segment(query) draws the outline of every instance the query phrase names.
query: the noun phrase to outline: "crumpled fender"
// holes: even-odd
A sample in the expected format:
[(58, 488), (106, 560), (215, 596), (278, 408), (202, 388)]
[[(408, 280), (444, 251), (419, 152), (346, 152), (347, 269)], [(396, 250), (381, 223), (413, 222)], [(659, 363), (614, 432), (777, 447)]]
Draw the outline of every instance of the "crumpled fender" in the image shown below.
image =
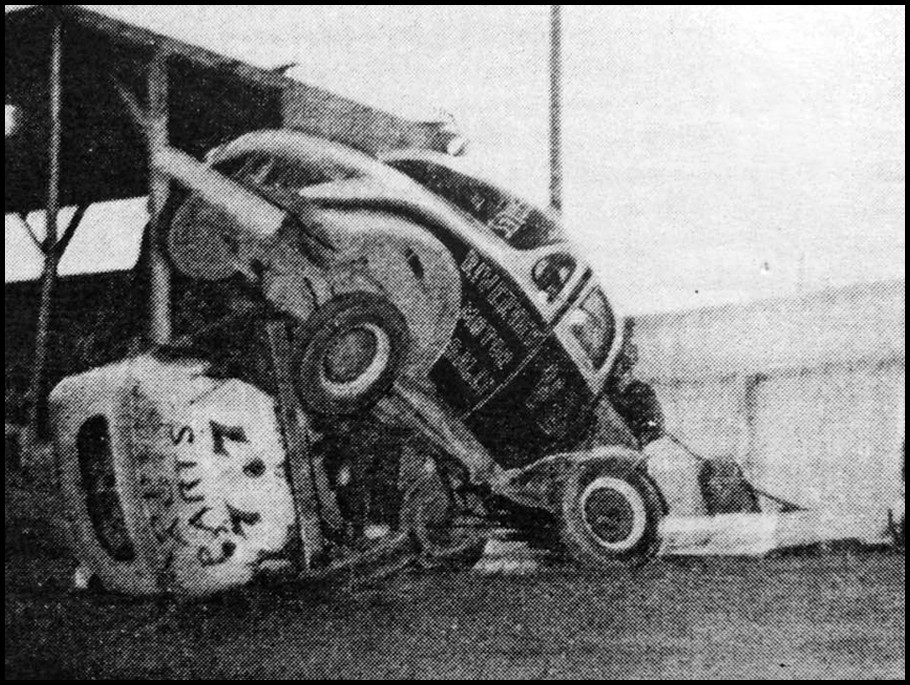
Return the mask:
[[(618, 446), (597, 446), (586, 450), (551, 455), (522, 468), (502, 472), (491, 486), (495, 494), (534, 509), (542, 509), (554, 514), (559, 511), (562, 489), (567, 478), (579, 467), (587, 464), (598, 463), (611, 467), (620, 475), (636, 472), (651, 483), (658, 493), (660, 489), (647, 472), (645, 455), (641, 452)], [(662, 495), (661, 500), (665, 512), (669, 511)]]

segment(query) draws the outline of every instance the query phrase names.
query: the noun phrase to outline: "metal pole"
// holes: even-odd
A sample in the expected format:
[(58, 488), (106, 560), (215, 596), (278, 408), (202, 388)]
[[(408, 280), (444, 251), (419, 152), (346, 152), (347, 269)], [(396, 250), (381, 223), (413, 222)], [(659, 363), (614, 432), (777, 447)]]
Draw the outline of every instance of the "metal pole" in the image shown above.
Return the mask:
[(60, 193), (62, 124), (62, 25), (58, 20), (52, 30), (49, 71), (49, 115), (48, 168), (46, 210), (46, 235), (44, 243), (44, 263), (41, 282), (41, 292), (35, 343), (35, 353), (29, 392), (30, 404), (30, 427), (40, 436), (44, 434), (46, 395), (45, 381), (54, 293), (57, 279), (60, 256), (58, 249), (58, 221), (61, 199)]
[(160, 229), (159, 217), (167, 202), (170, 190), (170, 179), (156, 169), (152, 162), (157, 154), (169, 145), (169, 108), (168, 101), (169, 93), (167, 55), (159, 50), (149, 68), (148, 93), (149, 112), (147, 126), (149, 165), (149, 220), (148, 229), (151, 233), (147, 242), (149, 246), (150, 292), (148, 332), (151, 340), (157, 344), (168, 344), (172, 336), (172, 311), (171, 274), (169, 265), (162, 251), (158, 233)]
[(550, 21), (550, 161), (550, 203), (553, 210), (561, 211), (563, 202), (562, 193), (562, 140), (561, 117), (562, 77), (562, 14), (560, 5), (552, 5)]

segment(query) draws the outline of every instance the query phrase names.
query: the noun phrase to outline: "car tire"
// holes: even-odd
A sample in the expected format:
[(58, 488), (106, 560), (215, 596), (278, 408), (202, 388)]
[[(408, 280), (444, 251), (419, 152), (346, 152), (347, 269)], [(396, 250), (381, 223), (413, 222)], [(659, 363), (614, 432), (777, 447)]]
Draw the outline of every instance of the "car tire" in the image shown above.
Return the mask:
[(402, 527), (411, 533), (419, 548), (418, 564), (424, 569), (455, 570), (472, 567), (482, 558), (488, 538), (482, 529), (476, 527), (458, 528), (459, 516), (458, 505), (454, 495), (436, 471), (420, 475), (406, 496), (401, 511)]
[(637, 467), (637, 462), (627, 458), (619, 459), (599, 458), (574, 467), (563, 485), (561, 508), (561, 538), (564, 550), (571, 559), (587, 567), (600, 568), (640, 564), (654, 557), (661, 546), (660, 524), (666, 510), (658, 488), (644, 471)]
[(410, 345), (410, 336), (405, 319), (396, 307), (386, 299), (373, 293), (355, 292), (335, 297), (320, 308), (295, 334), (294, 366), (296, 373), (298, 391), (304, 407), (317, 414), (338, 415), (357, 413), (373, 403), (392, 386), (406, 360)]

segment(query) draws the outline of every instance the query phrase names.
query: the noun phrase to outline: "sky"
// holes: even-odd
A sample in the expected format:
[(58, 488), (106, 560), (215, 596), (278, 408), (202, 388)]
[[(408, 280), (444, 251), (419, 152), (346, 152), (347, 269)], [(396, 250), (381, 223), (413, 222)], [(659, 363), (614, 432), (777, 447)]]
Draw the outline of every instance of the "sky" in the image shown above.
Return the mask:
[[(610, 6), (564, 5), (565, 223), (622, 310), (639, 313), (744, 301), (866, 281), (905, 277), (905, 7), (856, 5)], [(265, 67), (297, 62), (292, 77), (416, 120), (450, 116), (471, 142), (465, 165), (543, 204), (547, 198), (548, 5), (399, 6), (99, 5), (90, 7)], [(64, 274), (91, 268), (122, 268), (135, 258), (142, 221), (141, 203), (126, 207), (94, 209), (86, 230), (63, 261)], [(36, 253), (16, 220), (6, 219), (5, 280), (33, 277), (39, 267)], [(106, 236), (101, 247), (92, 236)]]

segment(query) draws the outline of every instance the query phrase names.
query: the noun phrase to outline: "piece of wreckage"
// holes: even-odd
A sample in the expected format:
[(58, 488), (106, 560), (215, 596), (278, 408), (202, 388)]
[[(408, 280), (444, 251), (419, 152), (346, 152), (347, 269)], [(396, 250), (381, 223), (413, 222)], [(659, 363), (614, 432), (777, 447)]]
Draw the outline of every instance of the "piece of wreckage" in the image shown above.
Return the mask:
[[(645, 468), (640, 447), (660, 434), (661, 413), (650, 387), (631, 378), (635, 355), (628, 328), (617, 318), (591, 269), (571, 246), (555, 217), (495, 186), (457, 171), (444, 153), (364, 144), (361, 130), (322, 130), (309, 119), (281, 126), (223, 127), (204, 149), (194, 136), (194, 157), (156, 137), (154, 76), (146, 104), (131, 92), (128, 79), (117, 73), (104, 83), (147, 142), (151, 181), (169, 179), (172, 188), (150, 226), (154, 246), (166, 255), (179, 283), (175, 299), (193, 323), (168, 345), (63, 380), (50, 395), (50, 410), (66, 526), (75, 557), (107, 588), (134, 594), (208, 594), (250, 582), (259, 575), (306, 578), (384, 569), (413, 558), (428, 566), (470, 564), (478, 559), (491, 528), (504, 526), (532, 545), (563, 551), (580, 563), (602, 567), (638, 562), (656, 553), (666, 504)], [(65, 8), (52, 13), (52, 53), (61, 58), (61, 24), (69, 31), (103, 32), (110, 20)], [(167, 40), (168, 60), (196, 59), (200, 51)], [(136, 39), (156, 46), (149, 71), (161, 63), (162, 38), (141, 32)], [(85, 69), (93, 73), (100, 58), (93, 52)], [(127, 29), (114, 21), (121, 43)]]
[[(176, 203), (165, 230), (169, 256), (184, 275), (231, 286), (230, 313), (189, 335), (185, 344), (63, 380), (51, 397), (65, 486), (82, 550), (96, 548), (97, 572), (108, 585), (158, 590), (164, 561), (176, 587), (193, 594), (248, 580), (258, 566), (302, 566), (304, 572), (324, 574), (359, 563), (376, 564), (410, 546), (425, 564), (471, 564), (479, 558), (492, 527), (507, 526), (532, 544), (568, 550), (579, 561), (596, 565), (645, 559), (656, 551), (664, 504), (637, 451), (658, 417), (632, 416), (638, 436), (609, 404), (609, 388), (627, 350), (602, 291), (558, 231), (557, 224), (536, 209), (514, 235), (529, 247), (516, 248), (479, 221), (383, 162), (298, 132), (260, 130), (216, 150), (207, 169), (170, 150), (155, 163), (193, 191)], [(426, 171), (472, 203), (503, 202), (502, 192), (456, 173), (426, 153), (390, 163)], [(518, 204), (508, 195), (499, 212)]]

